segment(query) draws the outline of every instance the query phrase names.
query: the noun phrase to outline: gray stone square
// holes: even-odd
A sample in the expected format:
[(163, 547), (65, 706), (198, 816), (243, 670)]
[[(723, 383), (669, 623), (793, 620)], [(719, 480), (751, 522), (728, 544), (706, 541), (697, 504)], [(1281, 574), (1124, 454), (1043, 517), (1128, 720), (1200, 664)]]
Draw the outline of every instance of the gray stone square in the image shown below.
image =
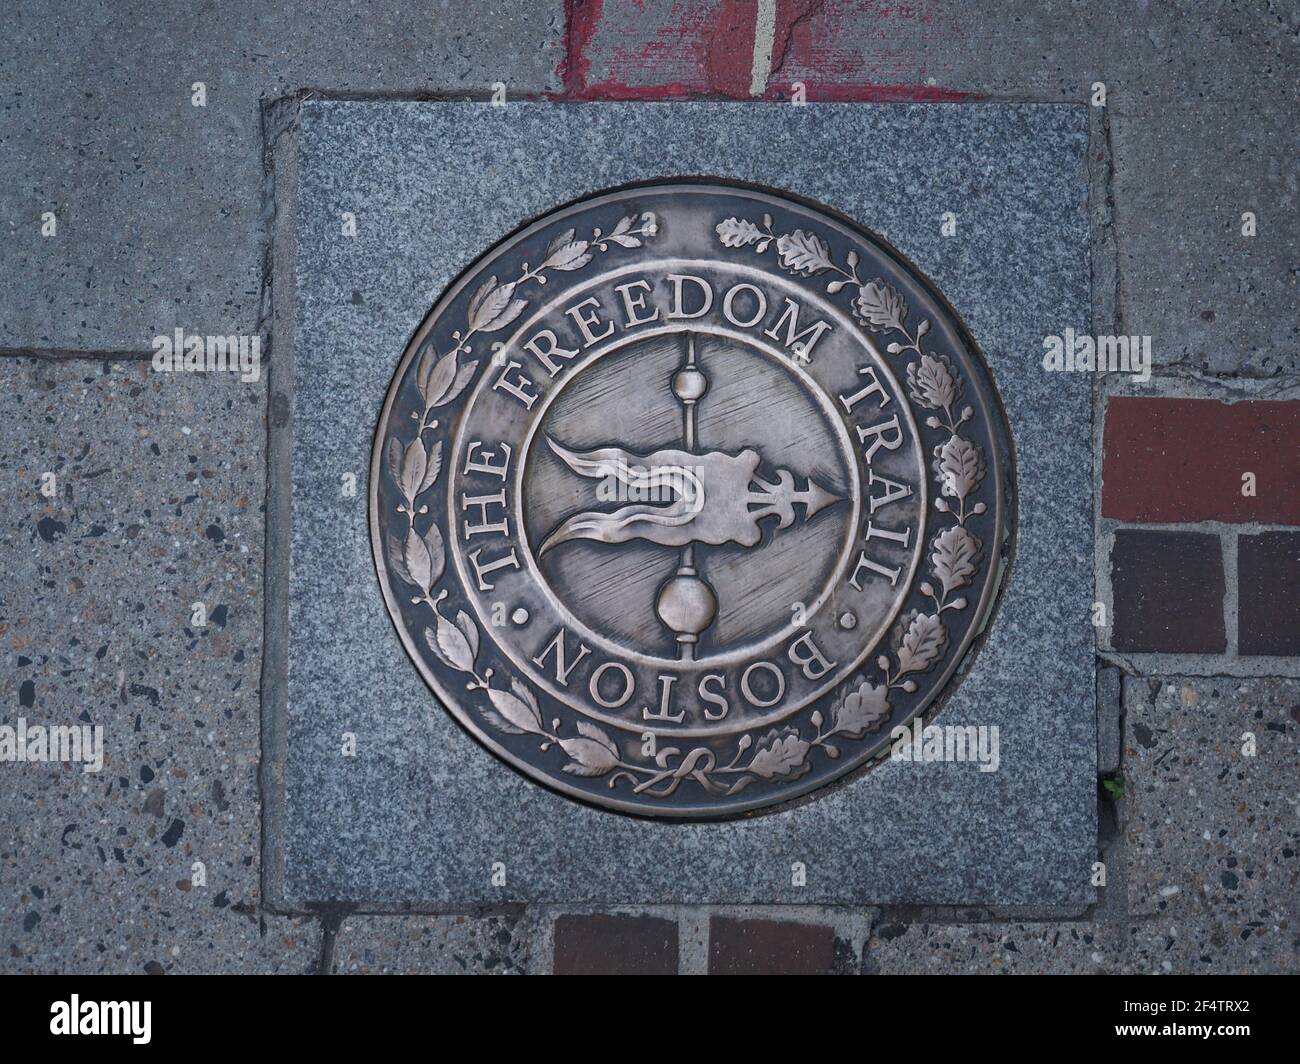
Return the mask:
[[(1078, 913), (1095, 899), (1089, 873), (1096, 856), (1096, 728), (1092, 603), (1091, 385), (1087, 375), (1043, 372), (1043, 336), (1090, 329), (1088, 111), (1077, 105), (580, 105), (305, 101), (276, 143), (267, 658), (269, 894), (294, 907), (331, 899), (382, 908), (444, 909), (507, 903), (890, 903), (1049, 906)], [(406, 342), (445, 286), (488, 247), (537, 214), (603, 188), (679, 174), (749, 181), (819, 201), (887, 238), (948, 297), (988, 361), (1014, 435), (1018, 536), (1002, 599), (981, 649), (938, 721), (1000, 727), (1001, 770), (983, 774), (970, 764), (883, 764), (816, 798), (778, 811), (721, 823), (661, 824), (588, 808), (526, 781), (476, 744), (435, 701), (406, 657), (385, 611), (371, 561), (365, 498), (373, 432), (385, 391)], [(356, 215), (356, 237), (342, 236), (342, 213)], [(345, 732), (356, 736), (356, 757), (341, 756)], [(957, 236), (943, 236), (943, 212), (956, 216)], [(505, 865), (505, 886), (490, 883), (494, 862)], [(791, 884), (794, 864), (806, 866), (806, 886)]]

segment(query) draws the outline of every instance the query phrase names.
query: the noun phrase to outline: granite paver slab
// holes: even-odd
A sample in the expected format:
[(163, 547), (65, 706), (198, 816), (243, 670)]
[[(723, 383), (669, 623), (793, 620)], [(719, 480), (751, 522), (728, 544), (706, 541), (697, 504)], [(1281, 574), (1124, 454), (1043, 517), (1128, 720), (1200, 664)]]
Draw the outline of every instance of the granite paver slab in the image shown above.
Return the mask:
[[(273, 836), (285, 900), (335, 899), (439, 907), (511, 902), (896, 902), (1085, 905), (1094, 899), (1096, 738), (1091, 603), (1091, 380), (1041, 369), (1043, 335), (1088, 328), (1087, 116), (1072, 106), (511, 105), (309, 102), (277, 152), (277, 360), (272, 372), (273, 454), (282, 447), (287, 465), (272, 477), (271, 625), (288, 638), (284, 660), (271, 662), (270, 682), (284, 685), (272, 775), (278, 781)], [(719, 824), (662, 825), (589, 809), (528, 783), (481, 749), (437, 706), (406, 659), (386, 616), (371, 565), (364, 500), (373, 428), (390, 375), (409, 336), (445, 285), (493, 242), (538, 213), (598, 189), (673, 174), (719, 176), (787, 189), (842, 211), (889, 239), (944, 291), (983, 350), (1007, 408), (1017, 456), (1019, 539), (1005, 594), (984, 648), (939, 720), (1001, 728), (1001, 770), (982, 774), (971, 764), (885, 765), (814, 801), (762, 816)], [(340, 236), (339, 213), (351, 209), (364, 221), (356, 237)], [(958, 237), (942, 236), (943, 211), (958, 217)], [(344, 756), (345, 733), (356, 737), (356, 756)]]

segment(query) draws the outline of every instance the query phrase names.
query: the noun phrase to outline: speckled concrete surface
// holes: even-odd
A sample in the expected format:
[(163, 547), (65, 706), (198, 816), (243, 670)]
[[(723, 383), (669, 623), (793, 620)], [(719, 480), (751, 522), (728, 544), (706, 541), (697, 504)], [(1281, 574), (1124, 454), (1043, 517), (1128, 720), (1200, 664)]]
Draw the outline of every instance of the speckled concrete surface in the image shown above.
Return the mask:
[[(1108, 109), (1118, 113), (1158, 112), (1172, 105), (1249, 104), (1252, 109), (1282, 104), (1286, 73), (1300, 55), (1300, 15), (1291, 4), (1252, 0), (1175, 0), (1143, 5), (1092, 5), (1085, 10), (1074, 3), (1007, 3), (993, 11), (979, 0), (924, 2), (907, 7), (916, 22), (911, 38), (917, 42), (917, 78), (949, 90), (1059, 100), (1083, 100), (1097, 80), (1106, 84)], [(840, 8), (853, 0), (841, 0), (828, 6)]]
[[(88, 774), (73, 764), (0, 763), (0, 971), (188, 971), (299, 970), (316, 962), (319, 930), (311, 923), (259, 918), (258, 681), (262, 625), (263, 386), (226, 376), (153, 374), (148, 363), (0, 359), (0, 431), (12, 488), (0, 528), (8, 575), (0, 594), (0, 630), (8, 665), (0, 679), (3, 723), (103, 725), (105, 754), (102, 771)], [(207, 627), (191, 624), (196, 602), (206, 604)], [(46, 472), (55, 475), (53, 499), (39, 493)], [(207, 885), (197, 886), (196, 861)]]
[[(278, 209), (296, 224), (296, 303), (275, 310), (294, 324), (293, 513), (289, 580), (284, 868), (287, 899), (467, 905), (538, 901), (1088, 904), (1093, 896), (1088, 870), (1096, 852), (1091, 547), (1090, 380), (1041, 370), (1041, 336), (1088, 325), (1087, 112), (1081, 107), (752, 106), (719, 104), (591, 106), (331, 103), (307, 101), (300, 116), (297, 200)], [(725, 824), (660, 826), (586, 808), (526, 782), (476, 745), (435, 702), (402, 652), (374, 587), (364, 500), (375, 414), (406, 340), (448, 280), (512, 227), (552, 207), (595, 190), (666, 173), (712, 174), (797, 190), (889, 236), (949, 298), (983, 350), (1006, 406), (1017, 454), (1019, 536), (1014, 565), (987, 642), (944, 712), (944, 721), (999, 726), (1003, 740), (1001, 769), (985, 775), (962, 765), (882, 765), (851, 784), (794, 809)], [(340, 238), (337, 212), (365, 204), (366, 228), (354, 238)], [(959, 211), (964, 237), (945, 239), (934, 210)], [(506, 888), (491, 888), (488, 869), (499, 860), (510, 869)], [(357, 756), (340, 757), (340, 736), (357, 735)], [(810, 870), (805, 888), (790, 884), (795, 860)], [(356, 498), (339, 491), (346, 472), (357, 475)], [(447, 166), (447, 144), (461, 145), (462, 164)]]
[[(1209, 678), (1130, 679), (1125, 682), (1124, 819), (1129, 861), (1129, 909), (1135, 915), (1201, 920), (1212, 916), (1231, 926), (1290, 927), (1293, 937), (1300, 933), (1300, 794), (1296, 793), (1300, 770), (1300, 680)], [(1253, 737), (1254, 755), (1247, 756), (1247, 733)]]
[[(1240, 104), (1213, 97), (1204, 101), (1167, 103), (1134, 113), (1118, 112), (1110, 121), (1115, 157), (1116, 228), (1120, 236), (1120, 296), (1126, 333), (1151, 336), (1153, 362), (1159, 367), (1192, 372), (1266, 377), (1300, 372), (1300, 319), (1295, 312), (1300, 293), (1300, 215), (1297, 210), (1295, 106), (1265, 97), (1243, 114)], [(1243, 213), (1255, 215), (1255, 236), (1243, 235)], [(1171, 175), (1178, 175), (1177, 195), (1171, 194)]]
[[(258, 100), (317, 85), (338, 93), (487, 93), (500, 80), (512, 95), (556, 90), (564, 21), (562, 0), (494, 0), (469, 11), (460, 3), (420, 4), (326, 0), (306, 11), (293, 4), (232, 0), (202, 8), (153, 0), (21, 0), (6, 4), (0, 50), (0, 214), (6, 233), (0, 245), (0, 276), (7, 278), (6, 309), (0, 317), (0, 348), (147, 351), (152, 337), (180, 325), (198, 332), (251, 333), (262, 312), (263, 144)], [(57, 216), (57, 234), (42, 236), (42, 213)], [(190, 102), (197, 82), (206, 86), (206, 107)]]
[(872, 928), (863, 965), (865, 974), (1018, 974), (1048, 972), (1056, 974), (1093, 974), (1117, 970), (1122, 962), (1123, 929), (1090, 922), (1005, 924), (909, 923), (886, 917)]
[(468, 916), (355, 916), (344, 919), (335, 939), (330, 966), (330, 974), (528, 974), (530, 967), (530, 925), (518, 915)]
[(908, 923), (886, 917), (873, 927), (863, 964), (863, 974), (1231, 974), (1293, 974), (1298, 966), (1295, 922), (1242, 923), (1208, 914), (1184, 919), (1138, 919), (1111, 924), (1088, 921), (1057, 923)]
[(1121, 972), (1134, 974), (1295, 974), (1300, 968), (1300, 937), (1294, 917), (1260, 921), (1235, 919), (1210, 912), (1198, 917), (1134, 921), (1129, 928), (1128, 947)]

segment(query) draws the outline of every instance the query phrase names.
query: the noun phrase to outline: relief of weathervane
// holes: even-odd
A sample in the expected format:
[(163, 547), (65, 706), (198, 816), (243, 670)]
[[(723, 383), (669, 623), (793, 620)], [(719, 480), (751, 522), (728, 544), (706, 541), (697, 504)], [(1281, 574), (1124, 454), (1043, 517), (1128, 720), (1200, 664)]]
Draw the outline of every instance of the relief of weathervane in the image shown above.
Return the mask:
[(612, 477), (633, 498), (667, 498), (663, 505), (639, 502), (611, 511), (583, 511), (566, 518), (541, 542), (539, 556), (567, 542), (584, 539), (614, 544), (636, 539), (681, 549), (677, 571), (660, 587), (655, 612), (677, 641), (679, 661), (694, 661), (699, 638), (717, 616), (717, 595), (698, 570), (696, 544), (720, 545), (731, 541), (750, 549), (762, 541), (761, 520), (776, 515), (775, 532), (790, 526), (795, 519), (794, 503), (803, 505), (805, 521), (842, 498), (806, 477), (806, 487), (796, 491), (794, 474), (780, 467), (772, 483), (757, 474), (762, 457), (748, 447), (734, 456), (721, 451), (700, 451), (697, 436), (697, 405), (708, 389), (708, 379), (697, 363), (694, 334), (687, 333), (685, 359), (671, 381), (672, 392), (683, 408), (683, 447), (640, 456), (616, 446), (576, 454), (548, 436), (549, 447), (578, 476), (605, 481)]

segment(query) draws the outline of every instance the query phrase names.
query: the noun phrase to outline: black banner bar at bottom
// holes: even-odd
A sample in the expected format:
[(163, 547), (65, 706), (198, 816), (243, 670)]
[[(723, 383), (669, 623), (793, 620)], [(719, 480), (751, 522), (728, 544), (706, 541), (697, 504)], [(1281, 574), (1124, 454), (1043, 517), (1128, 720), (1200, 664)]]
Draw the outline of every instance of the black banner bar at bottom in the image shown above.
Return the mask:
[[(449, 983), (432, 986), (432, 977), (354, 977), (184, 976), (159, 979), (140, 976), (4, 976), (2, 1015), (7, 1047), (101, 1049), (110, 1044), (129, 1049), (272, 1049), (282, 1045), (295, 1051), (373, 1049), (380, 1042), (475, 1023), (489, 1040), (577, 1022), (558, 1014), (555, 999), (528, 980), (472, 986), (480, 1006), (465, 1012), (456, 1007)], [(863, 1024), (862, 1033), (899, 1022), (924, 1038), (927, 1048), (971, 1045), (1040, 1048), (1055, 1041), (1081, 1050), (1101, 1044), (1165, 1042), (1184, 1047), (1196, 1041), (1213, 1045), (1286, 1035), (1293, 1027), (1295, 984), (1288, 977), (876, 976), (890, 985), (860, 988), (858, 1014), (877, 1021)], [(582, 1040), (600, 1045), (602, 1028), (626, 1044), (627, 1032), (641, 1023), (661, 1027), (682, 1011), (663, 991), (638, 994), (635, 1003), (602, 980), (561, 1012), (580, 1002)], [(786, 984), (775, 1008), (793, 1018), (802, 1006)], [(709, 1011), (731, 1013), (719, 1003), (733, 999), (708, 992)], [(484, 1017), (510, 1015), (510, 1024), (482, 1026)], [(827, 1005), (825, 985), (808, 989), (809, 996)], [(887, 1003), (911, 1002), (902, 1013)], [(698, 999), (689, 1014), (699, 1018)]]

